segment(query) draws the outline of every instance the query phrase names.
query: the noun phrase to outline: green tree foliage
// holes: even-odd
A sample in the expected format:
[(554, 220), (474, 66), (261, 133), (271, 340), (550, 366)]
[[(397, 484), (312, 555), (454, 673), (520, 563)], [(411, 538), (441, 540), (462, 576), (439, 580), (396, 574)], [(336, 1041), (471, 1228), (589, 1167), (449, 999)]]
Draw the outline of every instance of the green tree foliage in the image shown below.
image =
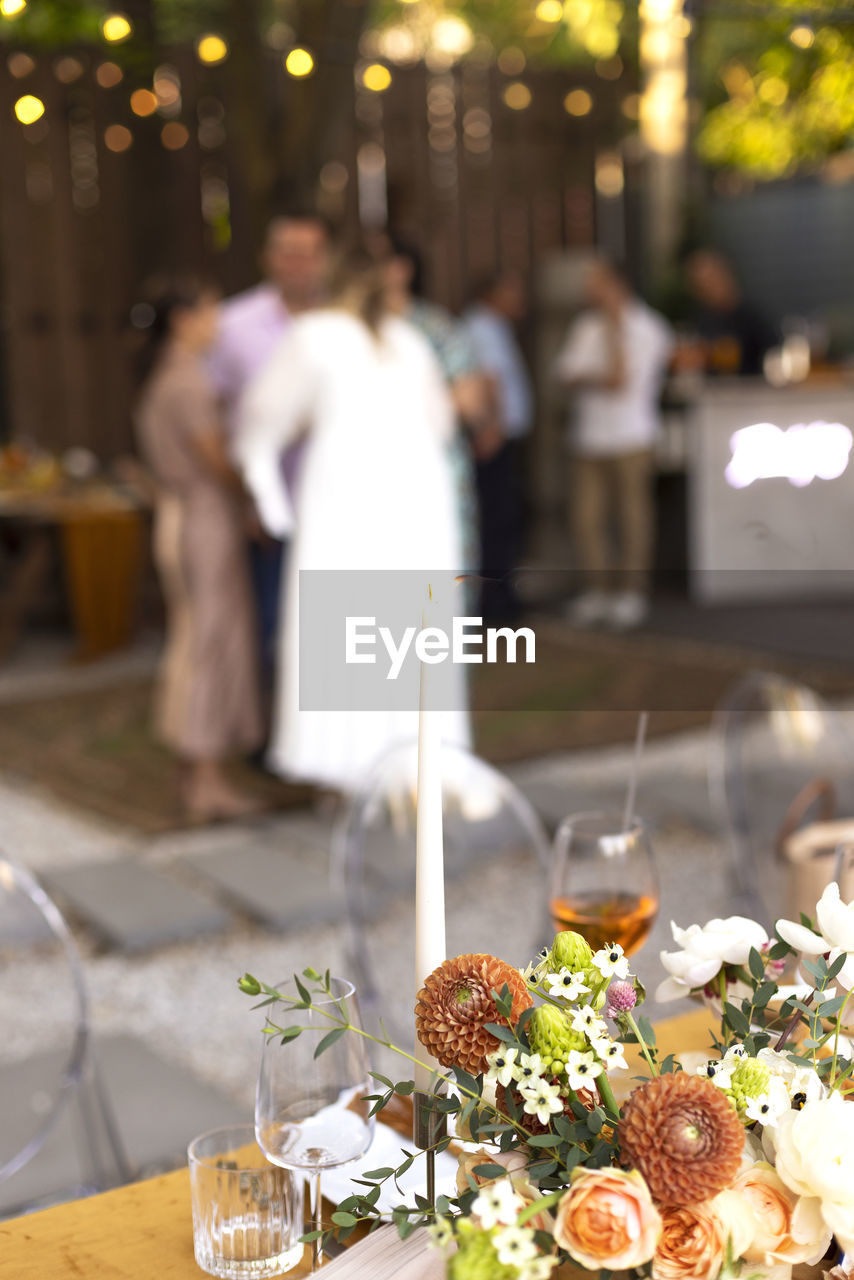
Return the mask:
[(701, 155), (710, 165), (731, 167), (762, 179), (775, 179), (815, 165), (850, 147), (854, 141), (854, 25), (840, 14), (840, 5), (817, 4), (814, 0), (779, 0), (774, 6), (763, 6), (755, 17), (749, 16), (751, 6), (738, 3), (738, 18), (733, 15), (734, 6), (727, 1), (708, 6), (701, 37), (699, 64), (704, 112), (697, 139)]

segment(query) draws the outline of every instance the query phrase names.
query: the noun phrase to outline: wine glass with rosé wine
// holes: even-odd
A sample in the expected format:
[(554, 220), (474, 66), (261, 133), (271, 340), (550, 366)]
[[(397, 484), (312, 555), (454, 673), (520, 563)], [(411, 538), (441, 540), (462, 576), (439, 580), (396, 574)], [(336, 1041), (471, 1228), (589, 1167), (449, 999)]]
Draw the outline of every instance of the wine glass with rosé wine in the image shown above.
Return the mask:
[(628, 956), (638, 952), (646, 941), (657, 916), (659, 905), (658, 877), (651, 843), (643, 823), (635, 817), (624, 823), (623, 816), (615, 812), (586, 812), (566, 817), (556, 834), (550, 897), (550, 912), (556, 931), (572, 930), (582, 935), (594, 951), (616, 942)]

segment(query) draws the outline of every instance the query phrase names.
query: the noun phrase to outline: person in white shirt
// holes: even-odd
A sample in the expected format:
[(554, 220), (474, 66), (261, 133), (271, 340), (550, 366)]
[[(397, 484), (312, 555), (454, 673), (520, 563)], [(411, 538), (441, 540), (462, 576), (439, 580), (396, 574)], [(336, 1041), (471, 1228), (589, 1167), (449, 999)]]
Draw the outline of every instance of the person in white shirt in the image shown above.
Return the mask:
[[(651, 493), (653, 452), (659, 421), (657, 400), (674, 342), (667, 322), (635, 296), (619, 270), (599, 257), (589, 267), (585, 288), (590, 306), (575, 321), (557, 358), (556, 373), (573, 398), (569, 441), (574, 455), (571, 518), (585, 590), (573, 603), (570, 616), (577, 625), (588, 626), (604, 623), (624, 630), (641, 624), (647, 614), (654, 531), (654, 513)], [(612, 521), (616, 524), (617, 546), (611, 547), (609, 531)]]
[(485, 431), (474, 438), (481, 538), (481, 564), (483, 577), (482, 612), (490, 621), (514, 621), (520, 609), (512, 578), (520, 551), (522, 528), (522, 468), (521, 441), (530, 433), (533, 417), (533, 397), (529, 374), (513, 328), (526, 314), (527, 302), (524, 280), (518, 273), (508, 272), (485, 280), (473, 295), (475, 302), (463, 316), (481, 370), (489, 376), (494, 410), (494, 437)]
[[(226, 301), (221, 308), (218, 337), (207, 363), (233, 446), (239, 429), (239, 407), (246, 388), (268, 362), (296, 316), (316, 306), (322, 298), (329, 266), (331, 234), (325, 222), (312, 211), (300, 210), (274, 217), (267, 230), (262, 259), (264, 281)], [(254, 530), (248, 544), (258, 618), (262, 668), (267, 686), (271, 682), (278, 633), (285, 543)], [(278, 482), (287, 491), (295, 486), (302, 451), (298, 444), (284, 454), (277, 469)]]

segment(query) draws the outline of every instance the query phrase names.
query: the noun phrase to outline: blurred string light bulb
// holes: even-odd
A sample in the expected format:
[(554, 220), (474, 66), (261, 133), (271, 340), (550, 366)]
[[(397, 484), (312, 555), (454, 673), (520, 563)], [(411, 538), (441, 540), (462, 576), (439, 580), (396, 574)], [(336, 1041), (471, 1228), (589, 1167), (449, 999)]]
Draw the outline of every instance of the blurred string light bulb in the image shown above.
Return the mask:
[(362, 83), (366, 89), (378, 93), (384, 92), (391, 86), (392, 78), (389, 69), (380, 63), (374, 63), (366, 67), (362, 74)]
[(144, 118), (153, 115), (157, 109), (158, 101), (155, 93), (148, 89), (141, 88), (136, 90), (131, 94), (130, 101), (131, 110), (136, 115)]
[(27, 6), (27, 0), (0, 0), (0, 14), (3, 18), (10, 19), (15, 18), (22, 14)]
[(621, 194), (624, 188), (624, 172), (622, 160), (619, 154), (615, 152), (603, 152), (596, 157), (595, 168), (595, 184), (597, 192), (605, 198), (616, 198)]
[(683, 14), (683, 0), (642, 0), (639, 11), (641, 19), (640, 58), (644, 87), (640, 107), (641, 136), (650, 150), (662, 155), (677, 155), (684, 151), (687, 141), (687, 61), (686, 38), (689, 30)]
[(592, 95), (587, 91), (581, 88), (569, 91), (564, 99), (564, 108), (568, 114), (577, 117), (583, 117), (591, 112), (593, 105)]
[(620, 42), (620, 27), (624, 14), (624, 6), (621, 0), (565, 0), (563, 15), (572, 39), (596, 59), (608, 59), (617, 54)]
[(294, 47), (286, 56), (284, 62), (285, 68), (289, 75), (299, 79), (308, 77), (313, 72), (315, 64), (313, 56), (307, 49), (300, 47)]
[(562, 21), (563, 15), (563, 5), (561, 0), (539, 0), (535, 10), (535, 16), (540, 22), (550, 24), (556, 24)]
[(448, 15), (438, 18), (433, 24), (430, 36), (430, 46), (433, 53), (452, 60), (460, 58), (470, 51), (474, 43), (474, 35), (471, 28), (465, 20), (456, 15)]
[(229, 48), (225, 39), (220, 35), (213, 33), (209, 33), (199, 38), (196, 45), (196, 51), (199, 61), (207, 65), (216, 65), (225, 61), (229, 53)]
[(532, 95), (530, 90), (522, 81), (515, 81), (507, 85), (503, 93), (503, 100), (510, 109), (517, 111), (525, 110), (531, 105)]
[(789, 39), (792, 44), (801, 49), (810, 49), (815, 42), (815, 34), (812, 28), (806, 25), (798, 25), (791, 30), (789, 34)]
[(133, 29), (131, 22), (123, 13), (110, 13), (103, 19), (101, 28), (104, 39), (110, 43), (120, 43), (126, 40), (131, 36)]
[(45, 114), (45, 106), (41, 99), (33, 95), (27, 94), (18, 99), (14, 105), (14, 113), (19, 122), (24, 125), (31, 125), (38, 121)]

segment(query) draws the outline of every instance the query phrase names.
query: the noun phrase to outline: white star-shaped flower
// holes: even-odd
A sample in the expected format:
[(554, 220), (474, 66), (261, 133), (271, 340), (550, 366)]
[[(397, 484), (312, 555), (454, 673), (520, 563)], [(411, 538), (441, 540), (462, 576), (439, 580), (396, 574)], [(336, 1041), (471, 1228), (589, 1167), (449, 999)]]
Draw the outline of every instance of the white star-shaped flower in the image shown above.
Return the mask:
[(764, 1093), (756, 1097), (749, 1099), (746, 1106), (745, 1111), (746, 1116), (751, 1120), (765, 1124), (772, 1116), (773, 1110), (771, 1100), (769, 1094)]
[(483, 1228), (488, 1231), (499, 1225), (507, 1225), (515, 1223), (518, 1214), (525, 1202), (515, 1191), (509, 1178), (503, 1178), (484, 1187), (472, 1203), (470, 1212), (479, 1219)]
[(503, 1046), (488, 1056), (487, 1061), (489, 1065), (489, 1069), (486, 1075), (486, 1079), (492, 1082), (496, 1082), (507, 1088), (517, 1077), (517, 1059), (519, 1055), (519, 1050)]
[(519, 1082), (520, 1086), (538, 1079), (543, 1075), (544, 1071), (542, 1060), (539, 1054), (520, 1054), (516, 1068), (516, 1078)]
[(583, 970), (575, 973), (564, 967), (555, 973), (546, 973), (545, 980), (549, 994), (556, 998), (562, 998), (572, 1002), (579, 999), (581, 995), (590, 994), (590, 988), (583, 980), (585, 976)]
[(627, 958), (624, 954), (623, 948), (619, 944), (613, 943), (594, 954), (592, 961), (593, 965), (597, 968), (604, 978), (611, 978), (626, 979), (629, 975), (629, 963)]
[(550, 1280), (552, 1272), (559, 1264), (559, 1258), (540, 1255), (523, 1266), (518, 1275), (518, 1280)]
[(570, 1018), (573, 1029), (587, 1036), (591, 1041), (595, 1038), (600, 1038), (607, 1035), (607, 1024), (597, 1016), (593, 1009), (588, 1006), (570, 1010)]
[(428, 1225), (427, 1230), (431, 1240), (431, 1244), (438, 1249), (444, 1249), (453, 1239), (453, 1230), (450, 1222), (447, 1218), (439, 1217), (432, 1224)]
[(541, 1124), (548, 1125), (552, 1115), (562, 1112), (564, 1108), (564, 1101), (560, 1094), (558, 1086), (543, 1080), (537, 1080), (520, 1084), (519, 1090), (524, 1100), (524, 1112), (529, 1115), (535, 1116)]
[(605, 1066), (607, 1072), (628, 1069), (628, 1064), (625, 1057), (624, 1046), (618, 1042), (612, 1041), (607, 1047), (604, 1052), (597, 1050)]
[(730, 1088), (733, 1074), (736, 1064), (735, 1060), (728, 1062), (724, 1060), (709, 1060), (707, 1063), (697, 1069), (697, 1074), (709, 1080), (721, 1089), (725, 1090)]
[(614, 1042), (611, 1037), (607, 1032), (597, 1034), (593, 1034), (589, 1035), (589, 1042), (591, 1047), (599, 1058), (604, 1058), (611, 1046)]
[(535, 1243), (533, 1230), (526, 1227), (508, 1226), (493, 1235), (492, 1242), (497, 1251), (499, 1261), (506, 1266), (520, 1266), (534, 1261), (538, 1255), (538, 1250)]
[(603, 1067), (592, 1052), (583, 1053), (577, 1050), (571, 1050), (567, 1058), (566, 1071), (569, 1087), (575, 1091), (590, 1087), (595, 1078), (603, 1072)]

